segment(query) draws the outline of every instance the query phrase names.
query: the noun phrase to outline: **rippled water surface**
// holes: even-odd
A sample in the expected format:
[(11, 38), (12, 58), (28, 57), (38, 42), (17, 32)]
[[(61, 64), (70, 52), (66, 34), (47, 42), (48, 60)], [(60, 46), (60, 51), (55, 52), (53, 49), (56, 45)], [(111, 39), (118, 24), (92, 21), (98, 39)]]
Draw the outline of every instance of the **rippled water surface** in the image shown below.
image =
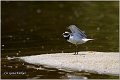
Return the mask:
[(2, 22), (1, 29), (1, 34), (2, 32), (1, 41), (1, 51), (2, 67), (1, 65), (2, 71), (2, 78), (7, 79), (12, 79), (16, 78), (21, 79), (19, 78), (26, 79), (49, 79), (47, 78), (54, 79), (72, 79), (76, 78), (81, 79), (99, 79), (97, 78), (106, 79), (115, 79), (119, 77), (117, 76), (92, 73), (85, 72), (83, 71), (79, 72), (75, 71), (68, 71), (56, 69), (41, 65), (34, 65), (26, 63), (25, 62), (15, 58), (11, 59), (11, 57), (27, 56), (34, 55), (46, 54), (62, 52), (74, 52), (74, 48), (75, 46), (69, 43), (63, 38), (62, 34), (63, 32), (68, 30), (67, 27), (72, 24), (75, 24), (79, 28), (84, 31), (88, 38), (92, 38), (96, 40), (92, 41), (91, 41), (81, 45), (80, 44), (78, 50), (81, 51), (96, 51), (113, 52), (117, 52), (119, 51), (118, 47), (119, 31), (119, 6), (117, 1), (101, 2), (103, 1), (97, 2), (93, 2), (95, 1), (90, 2), (86, 1), (85, 2), (81, 1), (77, 2), (59, 2), (55, 1), (51, 2), (43, 1), (42, 2), (38, 1), (22, 2), (18, 1), (16, 2), (6, 1), (2, 1), (1, 6), (1, 24)]

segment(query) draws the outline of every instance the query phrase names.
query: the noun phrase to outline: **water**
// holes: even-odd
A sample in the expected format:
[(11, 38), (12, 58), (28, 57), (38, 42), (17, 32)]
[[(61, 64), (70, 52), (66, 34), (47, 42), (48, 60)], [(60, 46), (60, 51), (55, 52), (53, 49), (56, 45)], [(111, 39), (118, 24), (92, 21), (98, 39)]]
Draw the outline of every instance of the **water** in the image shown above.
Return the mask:
[[(1, 3), (2, 9), (1, 11), (2, 21), (1, 20), (2, 26), (1, 25), (2, 32), (1, 30), (2, 35), (1, 40), (2, 40), (1, 47), (1, 52), (2, 50), (1, 57), (2, 57), (1, 62), (3, 66), (1, 66), (2, 72), (2, 78), (7, 79), (16, 78), (21, 79), (19, 78), (25, 79), (34, 78), (43, 79), (48, 78), (53, 79), (71, 79), (75, 78), (84, 79), (88, 78), (89, 79), (100, 79), (98, 78), (105, 79), (111, 79), (118, 78), (118, 76), (111, 75), (97, 74), (85, 72), (72, 72), (50, 68), (46, 67), (42, 65), (35, 65), (29, 64), (17, 59), (11, 59), (11, 57), (27, 56), (34, 55), (47, 54), (59, 52), (74, 52), (74, 45), (71, 44), (64, 40), (62, 33), (67, 30), (67, 27), (72, 24), (74, 24), (84, 31), (88, 38), (93, 38), (96, 40), (88, 42), (79, 46), (78, 50), (81, 51), (95, 51), (114, 52), (118, 52), (119, 50), (119, 44), (118, 46), (119, 40), (119, 13), (118, 2), (111, 1), (109, 2), (87, 2), (89, 1), (82, 2), (84, 1), (76, 2), (44, 2), (18, 2), (20, 1), (14, 2), (7, 1)], [(22, 72), (23, 70), (24, 76), (22, 73), (18, 75), (13, 74), (5, 75), (4, 71), (5, 72)], [(42, 69), (37, 69), (37, 68), (41, 68)]]

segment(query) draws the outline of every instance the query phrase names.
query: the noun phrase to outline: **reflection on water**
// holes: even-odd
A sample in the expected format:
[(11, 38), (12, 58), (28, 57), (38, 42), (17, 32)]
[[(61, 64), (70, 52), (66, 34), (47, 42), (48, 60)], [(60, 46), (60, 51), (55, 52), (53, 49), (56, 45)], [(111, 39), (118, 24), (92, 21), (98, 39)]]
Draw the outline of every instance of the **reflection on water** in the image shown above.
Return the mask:
[(92, 41), (86, 43), (79, 46), (78, 50), (81, 51), (97, 51), (114, 52), (118, 52), (118, 44), (119, 34), (118, 36), (119, 31), (118, 26), (119, 28), (119, 7), (118, 2), (110, 1), (112, 2), (91, 2), (87, 1), (83, 2), (84, 1), (76, 2), (59, 2), (55, 1), (51, 2), (43, 2), (45, 1), (39, 2), (26, 2), (19, 2), (2, 1), (1, 5), (2, 7), (1, 13), (2, 19), (1, 20), (2, 26), (1, 25), (2, 32), (1, 30), (2, 34), (1, 40), (2, 40), (1, 46), (2, 54), (1, 52), (2, 60), (2, 72), (11, 71), (25, 71), (28, 73), (25, 75), (6, 75), (2, 74), (2, 78), (71, 78), (71, 79), (75, 77), (76, 78), (119, 78), (117, 77), (110, 76), (106, 75), (102, 75), (92, 74), (90, 76), (82, 75), (71, 74), (65, 71), (54, 69), (33, 65), (16, 60), (13, 59), (10, 57), (28, 56), (32, 55), (47, 54), (59, 52), (73, 52), (74, 50), (74, 45), (71, 44), (67, 42), (63, 39), (62, 33), (67, 30), (67, 27), (72, 24), (74, 24), (84, 31), (88, 38), (92, 38), (96, 40)]

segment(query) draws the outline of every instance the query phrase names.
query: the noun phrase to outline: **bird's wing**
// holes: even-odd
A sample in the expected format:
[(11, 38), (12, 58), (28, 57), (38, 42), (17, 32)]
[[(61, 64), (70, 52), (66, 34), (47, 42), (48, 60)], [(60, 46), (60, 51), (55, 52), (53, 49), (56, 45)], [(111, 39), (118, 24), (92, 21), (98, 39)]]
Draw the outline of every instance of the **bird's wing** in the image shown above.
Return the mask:
[(71, 30), (72, 34), (78, 35), (80, 37), (87, 37), (81, 30), (74, 25), (70, 25), (69, 28)]

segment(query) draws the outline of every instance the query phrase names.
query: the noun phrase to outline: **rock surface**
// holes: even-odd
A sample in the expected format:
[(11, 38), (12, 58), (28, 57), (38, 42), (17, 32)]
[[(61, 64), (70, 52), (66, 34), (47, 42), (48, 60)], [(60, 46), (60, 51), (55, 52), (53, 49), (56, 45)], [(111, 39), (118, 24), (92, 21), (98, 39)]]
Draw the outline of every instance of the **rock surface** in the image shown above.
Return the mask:
[(68, 70), (79, 71), (84, 71), (82, 70), (90, 72), (96, 72), (100, 74), (119, 74), (119, 53), (117, 52), (91, 52), (87, 51), (89, 52), (79, 52), (79, 54), (77, 55), (72, 55), (75, 53), (61, 53), (49, 54), (35, 55), (31, 56), (19, 57), (21, 59), (25, 61), (26, 62), (33, 64), (42, 65), (51, 67), (55, 68)]

